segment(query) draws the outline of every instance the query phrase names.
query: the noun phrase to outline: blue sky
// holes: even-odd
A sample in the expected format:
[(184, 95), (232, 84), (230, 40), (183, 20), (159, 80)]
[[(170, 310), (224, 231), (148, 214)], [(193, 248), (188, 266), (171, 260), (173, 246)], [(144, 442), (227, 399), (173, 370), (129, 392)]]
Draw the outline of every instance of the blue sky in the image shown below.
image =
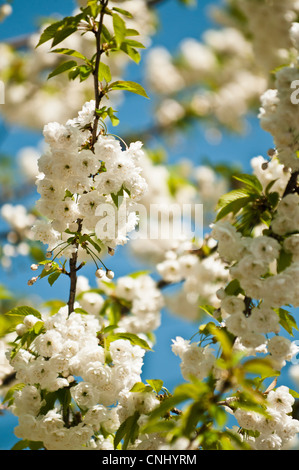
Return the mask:
[[(212, 162), (227, 161), (237, 163), (243, 166), (244, 170), (249, 170), (249, 161), (253, 157), (261, 154), (265, 155), (272, 142), (270, 136), (261, 130), (257, 118), (250, 118), (248, 136), (224, 135), (221, 145), (212, 145), (205, 141), (202, 129), (198, 129), (189, 137), (187, 145), (170, 150), (170, 161), (188, 157), (199, 163), (204, 157), (208, 157)], [(178, 4), (178, 0), (168, 0), (158, 8), (161, 22), (159, 32), (153, 39), (153, 45), (163, 45), (172, 51), (176, 49), (181, 39), (187, 36), (199, 39), (203, 31), (212, 25), (207, 16), (206, 7), (211, 4), (211, 0), (199, 0), (199, 5), (194, 9), (188, 9)], [(192, 325), (163, 312), (162, 325), (156, 333), (157, 341), (155, 348), (155, 353), (148, 354), (144, 369), (143, 379), (164, 379), (166, 388), (172, 389), (181, 379), (179, 368), (179, 361), (170, 350), (171, 340), (178, 335), (189, 338), (196, 332), (196, 325)], [(38, 24), (38, 17), (46, 17), (55, 13), (65, 16), (71, 14), (74, 4), (73, 0), (30, 0), (30, 2), (22, 0), (14, 0), (14, 14), (0, 25), (0, 41), (35, 31)], [(68, 287), (66, 282), (62, 282), (58, 288), (58, 283), (51, 289), (46, 282), (34, 287), (31, 291), (27, 291), (26, 280), (30, 275), (28, 267), (23, 262), (18, 276), (11, 276), (0, 273), (0, 283), (4, 282), (13, 288), (16, 286), (25, 293), (32, 293), (39, 295), (41, 290), (46, 298), (60, 297), (64, 298), (64, 293)], [(126, 107), (120, 110), (120, 118), (130, 123), (131, 128), (136, 130), (150, 119), (151, 102), (134, 97), (126, 102)], [(15, 155), (22, 146), (35, 145), (41, 140), (41, 133), (30, 132), (17, 128), (11, 128), (4, 141), (0, 143), (2, 151)], [(130, 258), (126, 250), (122, 250), (109, 260), (109, 266), (120, 276), (142, 267)], [(15, 440), (12, 433), (13, 428), (17, 421), (11, 416), (0, 417), (0, 449), (9, 449)], [(142, 61), (139, 67), (133, 65), (130, 70), (130, 74), (135, 75), (136, 82), (141, 76)], [(94, 267), (90, 266), (83, 274), (93, 279)]]

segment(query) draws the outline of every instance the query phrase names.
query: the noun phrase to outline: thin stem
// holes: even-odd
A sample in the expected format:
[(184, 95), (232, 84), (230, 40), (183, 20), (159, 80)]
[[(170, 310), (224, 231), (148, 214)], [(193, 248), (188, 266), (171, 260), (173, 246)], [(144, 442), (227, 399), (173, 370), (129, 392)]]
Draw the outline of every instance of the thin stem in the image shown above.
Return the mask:
[(99, 268), (99, 267), (92, 253), (89, 248), (85, 247), (85, 249), (87, 252), (91, 257), (95, 264), (98, 270)]
[(106, 266), (96, 253), (89, 247), (87, 248), (86, 246), (86, 249), (90, 252), (88, 253), (92, 253), (96, 259), (98, 259), (105, 269), (108, 270), (107, 266)]
[[(77, 279), (77, 271), (78, 251), (79, 245), (77, 241), (74, 241), (73, 246), (74, 244), (75, 250), (70, 260), (70, 270), (69, 274), (70, 280), (70, 289), (68, 305), (68, 312), (69, 316), (74, 310), (74, 307), (76, 295)], [(77, 224), (78, 222), (78, 233), (80, 233), (82, 229), (82, 219), (78, 219)]]
[(104, 52), (101, 45), (101, 36), (104, 17), (106, 8), (108, 4), (109, 0), (102, 0), (101, 3), (102, 8), (101, 11), (97, 29), (94, 32), (96, 39), (96, 50), (97, 48), (96, 57), (95, 68), (93, 73), (94, 77), (95, 106), (95, 116), (93, 125), (92, 138), (92, 145), (93, 147), (97, 140), (97, 133), (99, 118), (97, 111), (99, 108), (101, 100), (104, 96), (103, 92), (99, 90), (99, 69), (101, 58), (101, 56)]

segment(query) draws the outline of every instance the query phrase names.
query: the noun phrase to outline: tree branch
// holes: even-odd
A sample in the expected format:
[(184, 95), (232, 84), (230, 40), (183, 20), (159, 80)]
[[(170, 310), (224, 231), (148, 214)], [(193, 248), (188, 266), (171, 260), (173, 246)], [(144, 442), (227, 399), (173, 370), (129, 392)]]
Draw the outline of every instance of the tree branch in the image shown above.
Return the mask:
[(298, 191), (298, 187), (297, 185), (299, 173), (299, 171), (296, 171), (292, 173), (283, 195), (283, 197), (285, 197), (289, 194), (291, 194)]
[[(77, 241), (74, 244), (75, 250), (70, 260), (70, 270), (69, 274), (70, 280), (70, 289), (68, 305), (68, 312), (69, 316), (74, 310), (74, 307), (76, 295), (77, 279), (77, 271), (78, 251), (79, 245)], [(78, 219), (77, 221), (78, 225), (78, 233), (80, 233), (82, 229), (82, 219)]]
[(102, 8), (98, 25), (97, 30), (93, 31), (96, 37), (96, 46), (97, 50), (96, 57), (95, 68), (93, 73), (94, 77), (95, 106), (95, 117), (93, 125), (92, 138), (92, 148), (96, 142), (97, 138), (97, 131), (99, 119), (97, 112), (99, 108), (101, 100), (104, 96), (102, 92), (100, 92), (99, 87), (99, 69), (101, 58), (102, 53), (103, 55), (103, 50), (101, 44), (101, 36), (104, 17), (106, 8), (108, 4), (109, 0), (101, 1)]

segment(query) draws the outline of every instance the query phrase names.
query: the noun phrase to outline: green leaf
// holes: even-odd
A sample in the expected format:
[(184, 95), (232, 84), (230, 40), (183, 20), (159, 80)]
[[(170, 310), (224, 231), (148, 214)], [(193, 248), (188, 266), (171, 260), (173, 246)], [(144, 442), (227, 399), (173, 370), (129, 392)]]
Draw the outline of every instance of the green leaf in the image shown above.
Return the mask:
[(242, 209), (252, 200), (250, 195), (245, 197), (240, 197), (230, 202), (219, 211), (216, 217), (216, 221), (220, 220), (232, 212), (235, 216)]
[(35, 323), (33, 327), (33, 330), (36, 335), (39, 335), (44, 329), (44, 322), (40, 321), (39, 321)]
[(106, 299), (107, 304), (105, 307), (105, 303), (102, 310), (105, 310), (102, 312), (99, 314), (106, 315), (111, 326), (112, 325), (117, 325), (121, 318), (121, 307), (118, 303), (110, 301), (110, 299)]
[(99, 80), (101, 81), (105, 80), (108, 84), (110, 82), (112, 78), (111, 73), (109, 66), (101, 62), (99, 66)]
[(53, 47), (57, 45), (67, 38), (68, 37), (77, 31), (77, 24), (75, 24), (63, 28), (56, 33), (53, 40), (51, 47)]
[(141, 43), (138, 41), (130, 39), (127, 39), (122, 43), (132, 47), (137, 48), (145, 48), (145, 46)]
[(291, 395), (296, 399), (298, 399), (299, 397), (299, 393), (291, 389), (290, 388), (288, 392), (291, 394), (289, 395)]
[(49, 411), (54, 408), (55, 402), (57, 401), (58, 397), (56, 390), (55, 392), (47, 392), (43, 398), (43, 404), (40, 410), (39, 415), (46, 415), (48, 412)]
[(54, 38), (55, 35), (63, 23), (63, 21), (59, 21), (52, 24), (45, 29), (41, 35), (40, 39), (36, 47), (36, 48), (43, 44), (44, 43)]
[(82, 59), (82, 60), (87, 61), (87, 59), (84, 55), (77, 51), (72, 49), (60, 48), (58, 48), (53, 50), (50, 52), (55, 53), (62, 54), (71, 56)]
[(52, 78), (53, 77), (77, 67), (77, 62), (75, 61), (68, 61), (61, 64), (54, 70), (54, 71), (49, 74), (48, 79)]
[(93, 70), (92, 67), (92, 66), (84, 64), (82, 65), (78, 65), (69, 72), (69, 79), (72, 80), (73, 80), (79, 76), (80, 78), (80, 82), (82, 82), (86, 80), (91, 74)]
[(298, 327), (295, 319), (287, 310), (280, 308), (279, 309), (275, 309), (275, 311), (278, 315), (280, 320), (279, 321), (280, 325), (292, 336), (294, 336), (293, 331), (293, 329), (298, 330)]
[(28, 445), (29, 449), (34, 451), (34, 450), (36, 451), (42, 449), (44, 449), (44, 445), (43, 442), (37, 441), (29, 441)]
[(137, 345), (144, 349), (148, 350), (152, 350), (151, 349), (147, 342), (136, 335), (131, 333), (114, 333), (107, 338), (109, 343), (113, 342), (117, 340), (122, 339), (130, 341), (132, 345)]
[(113, 7), (112, 10), (117, 12), (129, 18), (133, 18), (133, 16), (129, 11), (115, 7)]
[(217, 209), (221, 209), (230, 203), (242, 198), (251, 196), (246, 188), (241, 188), (243, 189), (239, 189), (233, 190), (223, 195), (219, 200), (217, 204)]
[(114, 127), (118, 125), (120, 121), (114, 114), (114, 112), (117, 112), (112, 108), (111, 107), (107, 109), (107, 112), (112, 124)]
[(109, 43), (111, 41), (112, 37), (107, 27), (103, 24), (102, 26), (102, 30), (103, 42)]
[(21, 391), (25, 386), (25, 384), (23, 383), (19, 383), (15, 385), (8, 390), (4, 398), (2, 403), (8, 403), (8, 407), (9, 406), (13, 403), (14, 399), (14, 393), (17, 391)]
[(121, 43), (120, 49), (128, 55), (135, 63), (139, 64), (141, 57), (140, 53), (134, 48), (129, 45), (126, 40), (126, 42)]
[(213, 317), (214, 315), (215, 309), (216, 311), (215, 307), (214, 307), (210, 305), (200, 305), (199, 308), (205, 312), (207, 314)]
[(20, 440), (18, 441), (17, 441), (11, 449), (11, 450), (15, 451), (27, 449), (29, 446), (29, 441), (27, 440)]
[(140, 34), (137, 30), (129, 28), (130, 29), (126, 29), (126, 37), (137, 36), (141, 35)]
[(87, 311), (83, 309), (78, 307), (78, 308), (75, 309), (74, 312), (80, 314), (84, 315), (88, 315), (88, 312)]
[(133, 272), (135, 273), (128, 274), (128, 276), (134, 279), (136, 279), (141, 276), (149, 275), (150, 273), (150, 271), (139, 271), (137, 272)]
[(281, 249), (277, 262), (277, 272), (279, 273), (283, 271), (292, 264), (292, 253), (289, 253), (287, 252), (283, 249)]
[(141, 382), (136, 382), (132, 388), (131, 388), (130, 392), (135, 393), (143, 393), (152, 392), (152, 387), (146, 385)]
[(245, 174), (241, 175), (233, 176), (234, 178), (235, 179), (243, 183), (247, 188), (252, 190), (257, 194), (261, 194), (263, 190), (263, 187), (261, 183), (255, 175), (252, 175)]
[(113, 25), (117, 47), (120, 47), (121, 43), (122, 43), (126, 36), (126, 25), (124, 21), (117, 13), (113, 13)]
[(48, 280), (48, 281), (51, 286), (55, 283), (62, 273), (61, 271), (57, 271), (49, 275)]
[(142, 96), (149, 99), (149, 98), (144, 89), (141, 85), (135, 82), (129, 81), (116, 81), (109, 85), (108, 89), (111, 90), (119, 90), (128, 91)]
[(225, 289), (225, 293), (230, 296), (235, 296), (239, 294), (244, 292), (240, 285), (240, 282), (236, 279), (234, 279), (227, 285)]
[(272, 208), (276, 208), (277, 205), (280, 199), (280, 197), (279, 193), (275, 192), (274, 192), (267, 194), (267, 198), (272, 207)]
[(179, 404), (183, 402), (184, 402), (190, 398), (188, 394), (184, 393), (180, 393), (173, 396), (168, 397), (164, 400), (162, 401), (160, 405), (153, 410), (150, 415), (148, 423), (150, 425), (154, 423), (155, 421), (161, 417), (163, 417)]
[(116, 207), (119, 208), (120, 204), (122, 203), (124, 191), (124, 188), (123, 185), (117, 194), (111, 194), (112, 199)]
[(146, 380), (146, 381), (153, 389), (158, 395), (163, 386), (163, 381), (158, 379), (152, 379), (150, 380)]
[(87, 236), (87, 241), (95, 248), (98, 253), (101, 253), (102, 249), (101, 249), (100, 245), (99, 245), (89, 236)]
[(134, 443), (138, 436), (139, 430), (138, 422), (140, 415), (137, 410), (133, 415), (129, 417), (123, 422), (118, 430), (115, 435), (114, 442), (114, 447), (116, 450), (122, 439), (123, 441), (122, 450), (126, 450), (129, 444)]
[(267, 196), (270, 192), (270, 191), (275, 183), (278, 181), (278, 177), (277, 179), (273, 180), (269, 183), (268, 184), (265, 189), (265, 193)]
[(41, 315), (40, 312), (35, 309), (31, 307), (25, 306), (20, 306), (12, 309), (4, 315), (11, 316), (15, 316), (24, 317), (30, 315), (32, 315), (40, 319), (41, 319)]
[(273, 367), (271, 361), (267, 359), (261, 358), (254, 358), (256, 359), (251, 359), (245, 362), (243, 367), (245, 371), (252, 374), (259, 375), (262, 379), (275, 376), (279, 376), (280, 372), (273, 369)]

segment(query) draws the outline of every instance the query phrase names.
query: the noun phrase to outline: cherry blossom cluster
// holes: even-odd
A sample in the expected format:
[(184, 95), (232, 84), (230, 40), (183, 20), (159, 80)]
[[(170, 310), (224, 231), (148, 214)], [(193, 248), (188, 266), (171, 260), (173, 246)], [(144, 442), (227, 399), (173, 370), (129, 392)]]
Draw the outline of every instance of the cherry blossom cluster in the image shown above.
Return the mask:
[[(143, 363), (144, 349), (137, 345), (132, 345), (129, 340), (118, 339), (105, 346), (101, 345), (99, 340), (102, 327), (101, 319), (97, 316), (73, 313), (69, 316), (66, 308), (62, 308), (57, 314), (40, 319), (30, 314), (17, 326), (17, 334), (21, 337), (42, 323), (43, 328), (30, 345), (30, 349), (20, 348), (10, 361), (16, 373), (16, 378), (24, 385), (14, 392), (13, 413), (20, 419), (15, 431), (17, 438), (42, 441), (48, 450), (75, 450), (86, 449), (109, 450), (113, 449), (113, 434), (124, 420), (136, 411), (140, 412), (140, 420), (152, 410), (159, 402), (153, 393), (129, 392), (135, 383), (139, 381)], [(51, 393), (58, 391), (68, 397), (72, 406), (66, 417), (62, 403), (51, 403)]]
[[(236, 418), (239, 425), (245, 431), (243, 435), (244, 440), (249, 442), (252, 450), (287, 450), (291, 447), (299, 431), (299, 420), (292, 418), (291, 414), (295, 400), (291, 394), (288, 387), (281, 386), (276, 389), (269, 392), (267, 396), (267, 403), (265, 415), (250, 411), (239, 409), (234, 412), (234, 417)], [(246, 435), (246, 430), (255, 432), (256, 437), (253, 437), (252, 433)]]
[(142, 144), (138, 142), (123, 150), (120, 141), (112, 136), (100, 135), (92, 150), (85, 147), (91, 137), (90, 128), (94, 119), (95, 107), (95, 102), (91, 101), (85, 104), (78, 117), (69, 121), (64, 125), (52, 122), (44, 127), (44, 136), (49, 148), (38, 161), (40, 174), (37, 180), (37, 190), (41, 196), (36, 205), (37, 209), (45, 219), (38, 221), (33, 228), (35, 239), (39, 240), (48, 245), (48, 251), (56, 250), (55, 255), (70, 257), (75, 248), (67, 243), (69, 233), (78, 231), (78, 220), (80, 220), (81, 232), (87, 234), (97, 235), (103, 245), (113, 250), (117, 245), (126, 243), (128, 233), (134, 229), (137, 222), (137, 216), (133, 209), (133, 203), (139, 200), (146, 190), (147, 185), (141, 174), (141, 169), (138, 165), (138, 159), (142, 152)]
[[(104, 305), (105, 298), (111, 298), (124, 304), (125, 308), (125, 314), (120, 317), (117, 327), (116, 332), (127, 332), (143, 336), (154, 331), (160, 326), (161, 318), (161, 310), (164, 305), (164, 300), (162, 294), (151, 276), (142, 273), (137, 276), (125, 276), (119, 277), (113, 282), (105, 277), (97, 280), (98, 287), (101, 293), (95, 291), (91, 287), (88, 280), (85, 276), (79, 276), (77, 288), (78, 302), (83, 309), (94, 315), (98, 315)], [(109, 322), (105, 319), (105, 326), (109, 326)]]

